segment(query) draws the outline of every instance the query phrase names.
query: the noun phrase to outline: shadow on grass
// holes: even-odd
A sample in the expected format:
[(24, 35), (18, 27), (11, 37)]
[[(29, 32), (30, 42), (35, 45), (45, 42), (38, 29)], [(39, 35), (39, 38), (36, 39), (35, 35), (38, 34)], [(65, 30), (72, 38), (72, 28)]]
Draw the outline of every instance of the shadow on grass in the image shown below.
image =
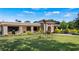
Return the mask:
[(16, 39), (13, 41), (9, 41), (5, 39), (6, 40), (0, 40), (0, 50), (3, 51), (78, 51), (79, 49), (79, 45), (78, 44), (66, 43), (61, 43), (54, 40), (46, 40), (42, 38), (41, 40), (39, 37), (35, 39), (30, 38), (32, 39), (27, 38), (25, 39)]

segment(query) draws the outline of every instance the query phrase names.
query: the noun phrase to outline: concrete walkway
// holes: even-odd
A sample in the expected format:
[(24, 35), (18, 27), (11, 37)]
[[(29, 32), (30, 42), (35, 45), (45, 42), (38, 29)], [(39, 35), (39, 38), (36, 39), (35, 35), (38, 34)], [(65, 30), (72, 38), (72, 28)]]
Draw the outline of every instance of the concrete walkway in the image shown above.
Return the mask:
[(74, 36), (76, 35), (68, 34), (60, 34), (56, 33), (58, 34), (55, 33), (55, 35), (63, 35), (70, 36)]

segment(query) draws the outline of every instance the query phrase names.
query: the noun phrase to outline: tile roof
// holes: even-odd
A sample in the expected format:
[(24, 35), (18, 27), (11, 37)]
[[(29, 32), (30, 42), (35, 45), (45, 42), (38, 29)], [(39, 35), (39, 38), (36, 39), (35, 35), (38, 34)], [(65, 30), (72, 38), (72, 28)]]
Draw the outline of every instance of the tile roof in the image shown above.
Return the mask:
[(40, 23), (28, 23), (16, 22), (0, 22), (0, 25), (16, 25), (17, 26), (22, 25), (33, 26), (40, 26)]

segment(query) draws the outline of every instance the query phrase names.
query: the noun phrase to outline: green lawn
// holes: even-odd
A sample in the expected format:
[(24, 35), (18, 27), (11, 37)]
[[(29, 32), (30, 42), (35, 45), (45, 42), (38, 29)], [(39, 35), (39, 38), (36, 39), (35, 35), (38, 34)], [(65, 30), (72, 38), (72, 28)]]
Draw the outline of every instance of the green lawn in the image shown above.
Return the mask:
[(46, 35), (42, 34), (35, 34), (31, 35), (26, 35), (12, 36), (8, 36), (0, 37), (0, 50), (7, 51), (79, 51), (79, 36), (77, 35), (67, 35), (53, 34)]

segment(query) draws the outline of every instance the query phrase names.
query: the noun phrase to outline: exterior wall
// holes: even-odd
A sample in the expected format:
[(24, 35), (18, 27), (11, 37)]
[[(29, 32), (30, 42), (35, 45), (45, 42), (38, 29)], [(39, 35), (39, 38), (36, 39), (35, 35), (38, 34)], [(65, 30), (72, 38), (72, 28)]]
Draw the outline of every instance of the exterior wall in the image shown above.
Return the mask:
[[(54, 24), (49, 24), (51, 25), (47, 24), (43, 24), (43, 26), (44, 30), (43, 28), (44, 31), (44, 32), (48, 31), (48, 30), (49, 25), (51, 28), (51, 32), (54, 32)], [(19, 25), (19, 32), (18, 30), (17, 34), (20, 34), (24, 32), (27, 32), (27, 25), (21, 25), (23, 26)], [(8, 35), (8, 25), (3, 25), (3, 26), (2, 30), (3, 28), (2, 34), (4, 35)], [(34, 26), (31, 25), (31, 32), (34, 32)], [(39, 26), (35, 26), (38, 27), (42, 28), (41, 25)], [(0, 25), (0, 29), (1, 31), (1, 27)], [(13, 24), (13, 26), (14, 26), (14, 25)], [(38, 28), (38, 30), (39, 30), (39, 29)]]
[(51, 32), (54, 32), (54, 26), (51, 26)]
[(27, 27), (26, 26), (22, 26), (23, 30), (23, 33), (27, 31)]
[(31, 32), (34, 32), (34, 28), (35, 27), (31, 26)]
[(49, 25), (48, 24), (44, 24), (44, 34), (47, 30), (48, 32), (48, 27), (51, 27), (51, 32), (54, 32), (54, 25), (53, 24)]
[(3, 26), (3, 35), (8, 35), (8, 27), (7, 26)]
[(44, 34), (47, 30), (48, 32), (48, 25), (46, 24), (44, 24)]
[(23, 27), (21, 26), (19, 26), (19, 34), (22, 34), (23, 32)]

